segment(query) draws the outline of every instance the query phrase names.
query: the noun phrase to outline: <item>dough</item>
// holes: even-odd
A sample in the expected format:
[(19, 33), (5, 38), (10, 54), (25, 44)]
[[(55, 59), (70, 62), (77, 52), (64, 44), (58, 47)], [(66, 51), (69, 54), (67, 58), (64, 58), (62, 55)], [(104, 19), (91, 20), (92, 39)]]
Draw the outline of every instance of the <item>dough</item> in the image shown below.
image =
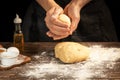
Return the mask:
[(71, 23), (70, 18), (66, 15), (64, 14), (60, 14), (58, 18), (60, 20), (63, 22), (68, 23), (68, 24), (70, 28)]
[(90, 51), (90, 49), (86, 46), (80, 44), (76, 42), (61, 42), (57, 44), (57, 46), (56, 44), (54, 49), (55, 53), (55, 57), (60, 59), (62, 62), (67, 63), (72, 63), (79, 62), (85, 60), (89, 57)]

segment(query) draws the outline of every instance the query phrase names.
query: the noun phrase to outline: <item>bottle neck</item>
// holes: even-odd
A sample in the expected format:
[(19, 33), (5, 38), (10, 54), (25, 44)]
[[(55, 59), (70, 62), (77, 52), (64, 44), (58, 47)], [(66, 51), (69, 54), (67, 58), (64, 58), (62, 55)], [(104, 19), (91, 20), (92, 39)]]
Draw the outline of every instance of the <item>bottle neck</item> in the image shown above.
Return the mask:
[(21, 26), (21, 24), (20, 23), (16, 23), (15, 26), (15, 33), (22, 33)]

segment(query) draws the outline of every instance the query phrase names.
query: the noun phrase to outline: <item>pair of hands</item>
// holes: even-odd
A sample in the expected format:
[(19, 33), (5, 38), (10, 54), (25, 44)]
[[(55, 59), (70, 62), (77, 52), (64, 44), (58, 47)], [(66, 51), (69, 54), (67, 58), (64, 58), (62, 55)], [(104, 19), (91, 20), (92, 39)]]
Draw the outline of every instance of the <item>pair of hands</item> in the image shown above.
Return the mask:
[[(71, 34), (75, 31), (80, 20), (80, 7), (77, 5), (73, 3), (69, 3), (63, 10), (62, 8), (57, 6), (58, 7), (53, 7), (49, 10), (47, 11), (46, 15), (45, 20), (47, 27), (49, 30), (46, 34), (50, 37), (54, 38), (53, 39), (53, 40), (57, 40), (65, 38), (69, 36), (69, 35), (73, 35)], [(71, 23), (70, 28), (68, 24), (63, 22), (58, 19), (59, 15), (62, 14), (63, 14), (63, 13), (67, 15), (71, 20)]]

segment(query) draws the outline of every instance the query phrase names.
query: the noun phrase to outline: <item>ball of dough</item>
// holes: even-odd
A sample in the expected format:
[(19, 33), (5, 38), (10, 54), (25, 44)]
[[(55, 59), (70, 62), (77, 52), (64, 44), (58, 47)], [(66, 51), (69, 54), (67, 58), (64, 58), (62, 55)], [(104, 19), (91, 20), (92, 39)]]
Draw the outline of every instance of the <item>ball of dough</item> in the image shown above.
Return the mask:
[(69, 27), (71, 25), (71, 21), (69, 17), (65, 14), (60, 14), (58, 18), (60, 20), (63, 22), (68, 23)]
[(67, 63), (72, 63), (79, 62), (85, 60), (89, 57), (90, 51), (90, 49), (86, 46), (80, 44), (76, 42), (61, 42), (57, 44), (57, 46), (56, 44), (54, 49), (55, 53), (55, 57), (60, 59), (62, 62)]

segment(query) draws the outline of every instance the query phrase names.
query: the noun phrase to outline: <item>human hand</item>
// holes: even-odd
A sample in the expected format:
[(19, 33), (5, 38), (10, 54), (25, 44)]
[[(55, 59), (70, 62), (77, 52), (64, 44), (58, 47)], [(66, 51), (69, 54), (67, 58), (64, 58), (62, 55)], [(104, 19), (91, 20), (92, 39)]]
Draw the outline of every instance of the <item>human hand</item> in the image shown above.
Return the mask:
[(77, 28), (78, 24), (80, 20), (80, 13), (81, 7), (74, 2), (76, 0), (73, 0), (65, 7), (64, 12), (64, 13), (68, 15), (71, 19), (70, 33), (72, 36), (72, 34)]
[[(68, 24), (69, 25), (68, 29), (70, 29), (71, 22), (70, 18), (66, 15), (64, 14), (60, 14), (58, 17), (59, 20), (63, 22)], [(64, 38), (70, 35), (65, 35), (59, 36), (61, 35), (56, 35), (50, 32), (50, 31), (46, 33), (50, 36), (48, 37), (53, 37), (54, 40), (56, 40)]]
[(50, 31), (49, 30), (46, 34), (50, 37), (52, 37), (54, 41), (55, 40), (59, 40), (65, 38), (69, 36), (69, 34), (65, 35), (57, 35), (53, 33)]
[(59, 19), (60, 14), (64, 13), (63, 12), (63, 9), (59, 8), (56, 8), (54, 7), (48, 11), (46, 15), (45, 20), (47, 26), (49, 30), (46, 34), (50, 37), (51, 37), (55, 40), (61, 39), (67, 37), (69, 35), (70, 31), (68, 30), (71, 30), (67, 27), (71, 27), (69, 26), (71, 25), (65, 22), (63, 22), (60, 20)]
[[(58, 17), (62, 12), (63, 14), (63, 9), (61, 8), (56, 8), (54, 7), (50, 9), (47, 13), (45, 19), (46, 24), (51, 33), (57, 35), (61, 35), (59, 36), (63, 35), (67, 35), (69, 32), (68, 26), (70, 26), (66, 23), (64, 23), (58, 19)], [(47, 33), (47, 34), (49, 37), (51, 36)], [(53, 37), (54, 37), (54, 36), (53, 35)]]

